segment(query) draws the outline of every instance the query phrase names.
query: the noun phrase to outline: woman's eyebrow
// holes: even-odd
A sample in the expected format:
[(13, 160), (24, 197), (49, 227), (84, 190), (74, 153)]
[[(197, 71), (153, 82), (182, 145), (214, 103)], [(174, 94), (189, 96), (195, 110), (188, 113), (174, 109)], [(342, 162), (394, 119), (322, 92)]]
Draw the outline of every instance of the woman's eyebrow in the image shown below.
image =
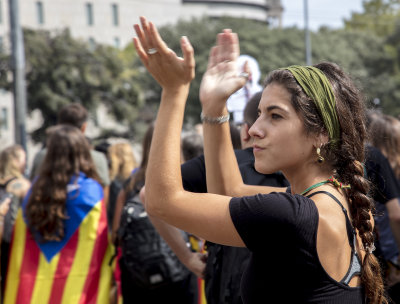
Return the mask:
[(267, 112), (269, 112), (273, 110), (280, 110), (285, 112), (289, 112), (287, 110), (277, 105), (270, 105), (272, 106), (268, 106), (266, 109)]

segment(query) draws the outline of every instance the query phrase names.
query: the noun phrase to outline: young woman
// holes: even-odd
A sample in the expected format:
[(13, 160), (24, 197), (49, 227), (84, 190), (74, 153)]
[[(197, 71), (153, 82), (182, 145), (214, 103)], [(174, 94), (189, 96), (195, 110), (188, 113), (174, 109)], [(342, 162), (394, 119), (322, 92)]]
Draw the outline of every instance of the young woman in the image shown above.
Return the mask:
[(49, 132), (46, 156), (40, 168), (39, 173), (18, 212), (11, 244), (4, 303), (109, 303), (109, 293), (111, 282), (111, 269), (108, 264), (113, 251), (109, 245), (106, 212), (103, 199), (103, 193), (90, 153), (90, 148), (84, 135), (78, 128), (68, 125), (58, 125)]
[(283, 172), (291, 185), (290, 189), (248, 186), (242, 182), (230, 141), (226, 99), (244, 84), (248, 75), (244, 73), (237, 75), (236, 62), (239, 52), (238, 36), (227, 29), (217, 35), (217, 45), (211, 49), (209, 61), (200, 89), (207, 175), (208, 194), (197, 194), (184, 191), (181, 181), (180, 164), (180, 134), (189, 85), (194, 76), (193, 48), (186, 37), (181, 38), (182, 58), (178, 57), (164, 43), (153, 24), (141, 17), (141, 26), (135, 25), (137, 36), (134, 40), (135, 47), (144, 65), (163, 88), (146, 177), (146, 205), (149, 213), (186, 231), (213, 242), (234, 246), (247, 246), (253, 254), (242, 280), (242, 296), (244, 303), (378, 303), (385, 302), (379, 265), (373, 255), (373, 219), (371, 214), (372, 204), (368, 196), (368, 183), (363, 177), (364, 138), (365, 134), (363, 102), (357, 89), (337, 65), (325, 63), (310, 67), (295, 66), (274, 71), (268, 76), (259, 107), (259, 117), (249, 131), (254, 139), (255, 168), (262, 173)]

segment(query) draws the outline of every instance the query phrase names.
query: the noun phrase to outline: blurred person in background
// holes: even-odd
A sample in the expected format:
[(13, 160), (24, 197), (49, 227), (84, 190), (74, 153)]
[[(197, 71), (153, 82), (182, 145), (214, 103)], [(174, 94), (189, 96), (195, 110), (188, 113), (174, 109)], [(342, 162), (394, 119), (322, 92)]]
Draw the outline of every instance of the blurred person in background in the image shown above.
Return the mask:
[(109, 172), (111, 181), (109, 195), (109, 201), (107, 207), (107, 215), (108, 223), (110, 223), (110, 229), (114, 216), (116, 201), (119, 193), (123, 186), (123, 184), (130, 176), (133, 172), (137, 165), (137, 164), (132, 147), (128, 142), (121, 142), (112, 144), (108, 147), (107, 152), (109, 163)]
[[(18, 145), (13, 145), (6, 148), (0, 153), (0, 187), (4, 189), (8, 193), (12, 195), (9, 209), (4, 219), (4, 228), (1, 246), (1, 250), (3, 253), (1, 256), (1, 274), (2, 278), (5, 278), (8, 264), (8, 255), (12, 232), (18, 209), (21, 205), (23, 200), (29, 189), (31, 184), (29, 180), (24, 175), (26, 167), (26, 154), (22, 146)], [(4, 290), (4, 279), (2, 282), (2, 287)]]
[[(181, 275), (177, 274), (179, 281), (172, 281), (162, 285), (151, 288), (141, 286), (135, 282), (131, 275), (134, 270), (130, 268), (130, 263), (126, 261), (123, 253), (120, 253), (119, 264), (121, 271), (121, 286), (123, 299), (125, 303), (161, 303), (165, 301), (170, 301), (177, 304), (194, 303), (196, 295), (196, 285), (194, 279), (188, 270), (182, 265), (175, 270), (181, 271)], [(145, 134), (142, 145), (142, 160), (139, 167), (125, 182), (123, 187), (118, 196), (113, 223), (113, 239), (118, 242), (123, 250), (123, 243), (124, 239), (119, 239), (119, 228), (126, 225), (122, 221), (121, 215), (125, 204), (131, 199), (139, 199), (138, 195), (142, 187), (144, 186), (148, 159), (154, 128), (153, 124), (151, 124)], [(137, 244), (131, 239), (129, 246), (133, 252)], [(184, 263), (186, 259), (178, 256), (172, 258), (178, 259)], [(147, 213), (143, 212), (142, 218), (147, 220)], [(152, 250), (160, 250), (160, 248), (152, 248)], [(170, 251), (171, 255), (175, 256), (171, 249)], [(192, 256), (197, 254), (189, 252)]]
[(236, 151), (237, 148), (238, 150), (242, 149), (242, 141), (240, 132), (241, 128), (240, 125), (235, 124), (233, 121), (230, 121), (230, 130), (232, 143), (233, 147)]
[[(88, 112), (82, 104), (78, 103), (71, 103), (59, 109), (57, 124), (66, 124), (74, 126), (80, 130), (84, 134), (86, 130), (88, 122)], [(104, 191), (104, 200), (107, 206), (108, 201), (109, 189), (110, 182), (107, 159), (103, 153), (95, 150), (91, 146), (90, 153), (92, 158), (98, 175), (102, 186)], [(30, 176), (31, 181), (38, 175), (40, 167), (45, 158), (47, 150), (48, 149), (44, 148), (35, 155), (32, 166)]]
[(183, 136), (182, 143), (182, 148), (183, 162), (187, 161), (191, 159), (199, 156), (203, 154), (203, 139), (201, 135), (198, 132), (194, 131), (190, 131)]
[(374, 186), (372, 190), (374, 200), (375, 200), (377, 213), (375, 217), (378, 232), (377, 245), (378, 250), (376, 255), (381, 259), (386, 275), (385, 276), (388, 294), (394, 303), (400, 303), (400, 213), (400, 121), (394, 117), (387, 115), (375, 110), (368, 110), (367, 115), (371, 146), (367, 147), (367, 159), (366, 164), (367, 174)]
[(31, 188), (18, 212), (11, 244), (9, 266), (7, 274), (4, 303), (109, 303), (109, 292), (111, 284), (111, 268), (108, 264), (113, 253), (109, 241), (103, 191), (91, 156), (89, 143), (80, 130), (72, 125), (58, 125), (48, 129), (47, 140), (47, 152)]

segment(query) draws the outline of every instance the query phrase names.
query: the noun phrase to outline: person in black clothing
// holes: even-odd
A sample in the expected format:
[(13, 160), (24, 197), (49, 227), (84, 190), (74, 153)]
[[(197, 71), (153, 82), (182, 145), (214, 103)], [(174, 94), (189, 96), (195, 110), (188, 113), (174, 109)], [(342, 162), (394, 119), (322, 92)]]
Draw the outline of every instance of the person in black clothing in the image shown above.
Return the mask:
[(365, 135), (364, 104), (359, 92), (345, 73), (334, 63), (321, 63), (314, 66), (293, 66), (271, 72), (267, 78), (259, 106), (259, 117), (249, 131), (254, 140), (255, 167), (258, 172), (267, 173), (282, 171), (292, 187), (288, 188), (244, 185), (230, 141), (226, 100), (231, 94), (245, 84), (248, 74), (244, 72), (238, 74), (236, 64), (239, 53), (238, 36), (228, 28), (218, 35), (216, 46), (211, 49), (208, 66), (200, 86), (207, 184), (208, 193), (194, 193), (183, 190), (180, 166), (180, 135), (186, 101), (194, 74), (195, 63), (191, 44), (185, 36), (181, 40), (183, 58), (178, 57), (162, 40), (153, 24), (141, 17), (141, 25), (134, 26), (137, 35), (134, 39), (135, 48), (143, 64), (163, 88), (146, 175), (146, 208), (148, 213), (183, 230), (215, 243), (248, 248), (253, 253), (242, 279), (241, 290), (243, 303), (366, 303), (386, 303), (379, 263), (373, 255), (374, 227), (372, 214), (373, 202), (367, 195), (369, 184), (365, 178), (363, 168)]
[[(240, 282), (243, 272), (246, 267), (250, 257), (250, 251), (246, 248), (226, 246), (207, 242), (206, 247), (208, 256), (204, 275), (205, 283), (205, 293), (208, 304), (220, 304), (227, 303), (231, 304), (242, 303), (240, 295)], [(263, 185), (277, 187), (284, 187), (289, 185), (282, 173), (266, 174), (261, 174), (256, 171), (254, 167), (254, 157), (251, 137), (248, 133), (250, 128), (256, 120), (258, 116), (257, 111), (259, 102), (261, 98), (261, 92), (254, 95), (248, 102), (244, 110), (244, 122), (241, 127), (240, 136), (241, 144), (243, 149), (234, 151), (244, 183), (252, 185)], [(185, 190), (193, 192), (203, 193), (207, 192), (205, 165), (204, 156), (201, 156), (188, 161), (181, 166), (182, 174), (182, 181)], [(166, 226), (159, 226), (161, 236)], [(176, 237), (181, 237), (178, 233)]]
[(368, 124), (368, 128), (370, 135), (370, 143), (372, 146), (367, 147), (367, 159), (366, 164), (367, 174), (374, 186), (373, 191), (373, 197), (376, 203), (377, 214), (375, 218), (378, 233), (377, 244), (377, 255), (381, 262), (385, 271), (385, 281), (389, 297), (395, 303), (400, 303), (400, 257), (399, 253), (400, 243), (400, 205), (399, 201), (400, 193), (400, 188), (399, 184), (400, 176), (400, 162), (399, 158), (400, 146), (400, 121), (393, 117), (374, 110), (367, 111)]
[[(375, 254), (381, 262), (383, 268), (387, 274), (386, 279), (386, 286), (391, 303), (400, 303), (399, 290), (400, 292), (400, 283), (388, 282), (390, 271), (396, 272), (396, 268), (399, 251), (390, 223), (393, 216), (389, 217), (387, 205), (399, 204), (398, 199), (400, 196), (400, 187), (391, 167), (385, 156), (376, 148), (372, 146), (366, 146), (366, 163), (365, 161), (366, 174), (372, 185), (371, 193), (375, 203), (376, 213), (375, 220), (378, 237), (376, 241), (376, 245), (377, 249)], [(397, 274), (397, 280), (400, 278)]]

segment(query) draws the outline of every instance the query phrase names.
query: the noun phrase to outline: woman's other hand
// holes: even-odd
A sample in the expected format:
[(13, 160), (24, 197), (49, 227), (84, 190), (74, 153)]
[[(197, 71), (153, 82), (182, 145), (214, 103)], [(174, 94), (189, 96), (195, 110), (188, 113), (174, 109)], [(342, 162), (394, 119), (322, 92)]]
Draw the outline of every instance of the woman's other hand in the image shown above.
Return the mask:
[[(240, 53), (239, 48), (239, 43), (237, 34), (226, 28), (223, 32), (217, 35), (217, 44), (210, 51), (208, 66), (206, 72), (203, 77), (200, 88), (200, 98), (204, 112), (208, 113), (210, 109), (217, 109), (218, 112), (225, 107), (225, 103), (229, 96), (245, 85), (249, 74), (247, 70), (243, 73), (238, 73), (237, 60)], [(247, 63), (244, 68), (247, 69)]]
[(162, 39), (153, 23), (148, 21), (145, 17), (140, 17), (141, 25), (135, 24), (134, 26), (137, 36), (133, 40), (137, 52), (143, 64), (163, 89), (176, 89), (182, 86), (188, 86), (194, 77), (195, 71), (194, 73), (195, 64), (193, 48), (190, 43), (187, 37), (182, 37), (180, 42), (183, 55), (183, 58), (177, 56), (175, 52), (170, 49)]
[(205, 267), (206, 269), (207, 254), (198, 252), (192, 252), (190, 258), (185, 265), (187, 268), (199, 278), (204, 279)]

